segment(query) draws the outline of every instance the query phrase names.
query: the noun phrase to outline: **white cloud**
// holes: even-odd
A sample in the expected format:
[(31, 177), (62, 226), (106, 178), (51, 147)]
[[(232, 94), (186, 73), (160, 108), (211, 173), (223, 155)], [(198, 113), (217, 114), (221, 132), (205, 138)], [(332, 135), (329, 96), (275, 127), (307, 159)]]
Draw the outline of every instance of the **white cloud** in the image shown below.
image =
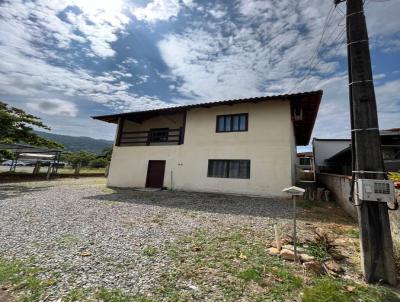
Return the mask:
[[(321, 82), (317, 89), (324, 89), (324, 96), (320, 108), (314, 130), (314, 136), (321, 138), (348, 138), (350, 135), (350, 123), (349, 106), (348, 83), (347, 75), (337, 76)], [(386, 129), (395, 127), (399, 127), (400, 103), (400, 98), (398, 94), (398, 88), (400, 84), (400, 80), (393, 80), (382, 84), (375, 83), (375, 89), (380, 129)]]
[[(314, 135), (323, 137), (342, 136), (348, 137), (350, 125), (349, 118), (347, 71), (339, 65), (338, 60), (344, 60), (346, 53), (345, 43), (344, 16), (338, 9), (333, 11), (317, 58), (310, 63), (320, 38), (328, 12), (333, 3), (329, 1), (323, 2), (315, 0), (294, 1), (286, 0), (279, 1), (243, 0), (236, 7), (239, 16), (230, 15), (224, 16), (223, 20), (209, 20), (202, 22), (193, 21), (183, 33), (167, 34), (158, 44), (162, 57), (170, 69), (169, 77), (182, 80), (176, 85), (176, 90), (194, 102), (255, 96), (318, 89), (324, 89), (324, 95), (317, 121)], [(400, 2), (391, 1), (389, 5), (372, 4), (367, 7), (368, 26), (378, 28), (369, 32), (372, 39), (396, 50), (397, 42), (386, 43), (392, 40), (394, 34), (399, 33), (400, 21), (395, 15), (400, 9)], [(379, 74), (376, 78), (377, 90), (379, 113), (384, 127), (396, 124), (395, 117), (400, 106), (395, 96), (396, 81), (382, 86), (383, 76)], [(384, 106), (387, 110), (381, 109), (382, 101), (386, 102)], [(383, 24), (385, 29), (379, 28)]]
[[(127, 17), (121, 13), (122, 2), (108, 0), (96, 1), (57, 1), (41, 0), (34, 3), (29, 1), (17, 1), (0, 3), (0, 56), (0, 79), (1, 95), (10, 95), (14, 98), (23, 97), (30, 102), (36, 99), (61, 99), (73, 97), (83, 98), (120, 110), (141, 110), (165, 105), (155, 97), (129, 92), (132, 85), (127, 81), (134, 76), (126, 70), (125, 65), (138, 63), (134, 58), (127, 58), (119, 70), (115, 70), (99, 75), (74, 65), (75, 55), (75, 50), (60, 56), (57, 48), (69, 48), (72, 40), (78, 43), (88, 42), (90, 46), (87, 53), (101, 57), (113, 56), (115, 51), (111, 47), (111, 43), (117, 39), (116, 33), (124, 28), (128, 21)], [(64, 22), (59, 16), (60, 12), (65, 12), (69, 22)], [(79, 7), (80, 13), (67, 10), (71, 7)], [(73, 110), (66, 110), (70, 114), (74, 114)], [(79, 30), (80, 36), (75, 32)]]
[[(324, 16), (309, 9), (312, 4), (306, 1), (296, 6), (290, 1), (269, 2), (261, 1), (242, 1), (237, 8), (243, 15), (238, 18), (228, 17), (214, 23), (211, 21), (191, 26), (182, 34), (167, 34), (159, 44), (159, 48), (163, 58), (170, 68), (172, 74), (182, 79), (182, 85), (178, 86), (178, 91), (190, 98), (199, 99), (216, 99), (242, 97), (283, 92), (287, 91), (299, 75), (299, 71), (308, 68), (310, 61), (310, 57), (318, 43), (318, 38), (321, 34)], [(314, 66), (313, 72), (319, 76), (330, 74), (336, 71), (338, 66), (334, 54), (330, 54), (331, 59), (323, 60)], [(331, 34), (341, 31), (336, 25), (338, 17), (336, 14), (330, 25)], [(336, 42), (329, 41), (328, 45), (333, 46)], [(302, 12), (307, 9), (307, 13)]]
[[(52, 38), (56, 41), (59, 48), (69, 48), (72, 41), (80, 43), (89, 42), (91, 53), (103, 58), (113, 56), (116, 52), (111, 48), (111, 43), (117, 40), (117, 33), (123, 30), (130, 20), (122, 11), (123, 6), (121, 0), (82, 1), (74, 0), (69, 1), (65, 0), (54, 1), (48, 0), (28, 1), (16, 0), (14, 1), (7, 1), (1, 4), (0, 15), (1, 18), (0, 27), (6, 36), (13, 36), (16, 31), (18, 37), (11, 40), (19, 40), (22, 35), (26, 43), (42, 43), (45, 45), (52, 43)], [(66, 21), (62, 20), (59, 15), (63, 12), (66, 12), (67, 17)], [(80, 12), (73, 12), (68, 9), (73, 7), (78, 8)], [(77, 30), (82, 34), (76, 34)]]
[(56, 99), (48, 99), (50, 100), (46, 100), (38, 101), (34, 103), (27, 103), (28, 107), (34, 110), (42, 113), (54, 115), (58, 115), (74, 117), (78, 114), (78, 110), (77, 106), (73, 103), (68, 101)]
[(132, 13), (140, 20), (144, 20), (150, 22), (163, 21), (167, 21), (172, 17), (176, 17), (179, 13), (181, 8), (179, 0), (153, 0), (144, 7), (137, 7), (132, 9)]

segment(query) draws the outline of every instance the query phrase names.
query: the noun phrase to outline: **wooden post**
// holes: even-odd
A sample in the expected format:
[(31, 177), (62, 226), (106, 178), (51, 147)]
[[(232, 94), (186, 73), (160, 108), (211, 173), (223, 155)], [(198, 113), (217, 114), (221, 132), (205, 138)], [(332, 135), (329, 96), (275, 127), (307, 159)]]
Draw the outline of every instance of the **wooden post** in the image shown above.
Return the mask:
[(33, 171), (33, 175), (35, 175), (39, 174), (40, 170), (41, 162), (39, 161), (37, 161), (34, 167)]
[(52, 168), (51, 164), (49, 164), (48, 169), (46, 176), (46, 180), (49, 180), (51, 175)]
[[(385, 175), (381, 151), (376, 102), (373, 83), (367, 30), (362, 0), (347, 0), (347, 13), (346, 20), (347, 26), (348, 60), (350, 96), (350, 105), (352, 121), (352, 133), (354, 137), (354, 143), (352, 147), (355, 157), (354, 178), (377, 179), (384, 179)], [(365, 282), (385, 282), (393, 285), (396, 284), (396, 278), (391, 234), (387, 204), (370, 201), (361, 201), (361, 205), (357, 207), (359, 221), (361, 252), (361, 260)]]
[(116, 139), (115, 144), (116, 146), (120, 146), (122, 136), (124, 125), (125, 119), (123, 117), (119, 117), (118, 122), (118, 126)]
[(274, 224), (274, 231), (275, 235), (276, 247), (280, 252), (281, 249), (281, 243), (280, 236), (277, 224)]

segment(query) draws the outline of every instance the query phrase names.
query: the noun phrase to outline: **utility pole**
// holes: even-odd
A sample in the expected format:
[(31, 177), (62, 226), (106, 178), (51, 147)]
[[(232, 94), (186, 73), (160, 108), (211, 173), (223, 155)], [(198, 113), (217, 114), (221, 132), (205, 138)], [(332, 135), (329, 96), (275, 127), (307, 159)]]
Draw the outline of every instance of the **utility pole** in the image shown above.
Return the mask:
[[(385, 178), (378, 123), (377, 108), (373, 82), (367, 29), (362, 0), (334, 0), (335, 4), (346, 1), (347, 7), (346, 21), (347, 31), (348, 66), (351, 122), (352, 134), (353, 172), (353, 181), (359, 178), (368, 179), (381, 179)], [(377, 282), (384, 282), (392, 285), (396, 285), (396, 275), (393, 254), (393, 249), (387, 203), (372, 201), (361, 201), (357, 208), (360, 232), (361, 262), (365, 281), (370, 283)], [(353, 200), (357, 199), (357, 190)]]

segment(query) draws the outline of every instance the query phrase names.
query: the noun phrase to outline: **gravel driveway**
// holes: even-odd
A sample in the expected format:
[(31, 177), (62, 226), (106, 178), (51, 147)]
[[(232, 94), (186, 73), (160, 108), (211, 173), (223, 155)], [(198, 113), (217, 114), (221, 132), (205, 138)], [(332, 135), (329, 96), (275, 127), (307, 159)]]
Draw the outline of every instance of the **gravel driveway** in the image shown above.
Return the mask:
[(266, 237), (272, 237), (272, 224), (277, 217), (281, 223), (290, 223), (291, 202), (283, 200), (214, 194), (160, 191), (156, 192), (145, 192), (129, 190), (116, 191), (105, 188), (104, 179), (89, 178), (76, 180), (64, 180), (48, 182), (16, 183), (0, 185), (0, 256), (8, 258), (29, 259), (36, 265), (45, 269), (44, 274), (56, 276), (58, 281), (48, 292), (48, 301), (56, 300), (73, 288), (117, 288), (132, 292), (144, 292), (151, 289), (162, 272), (168, 269), (169, 259), (166, 253), (159, 253), (153, 257), (145, 256), (154, 248), (160, 249), (167, 244), (201, 228), (214, 232), (229, 229), (251, 228), (264, 232)]

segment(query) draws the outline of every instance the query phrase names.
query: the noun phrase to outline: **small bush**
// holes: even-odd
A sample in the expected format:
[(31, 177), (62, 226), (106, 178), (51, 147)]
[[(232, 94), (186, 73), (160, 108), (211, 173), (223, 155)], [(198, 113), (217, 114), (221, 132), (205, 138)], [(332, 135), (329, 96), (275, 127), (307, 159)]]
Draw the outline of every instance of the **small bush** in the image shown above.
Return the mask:
[(308, 252), (317, 259), (317, 260), (322, 261), (329, 259), (330, 257), (327, 247), (323, 244), (319, 243), (310, 243), (307, 248)]

